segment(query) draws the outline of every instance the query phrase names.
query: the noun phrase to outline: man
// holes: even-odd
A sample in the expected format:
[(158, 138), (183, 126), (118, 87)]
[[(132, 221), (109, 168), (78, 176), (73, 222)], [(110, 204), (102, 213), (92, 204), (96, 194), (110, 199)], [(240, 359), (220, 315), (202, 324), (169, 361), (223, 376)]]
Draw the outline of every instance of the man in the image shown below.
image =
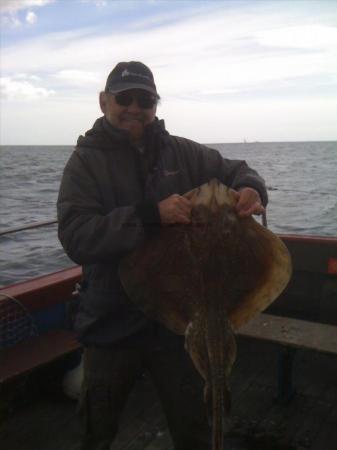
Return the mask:
[(145, 237), (157, 232), (158, 228), (170, 224), (188, 224), (190, 220), (191, 203), (181, 195), (215, 177), (237, 191), (237, 213), (242, 216), (262, 213), (268, 198), (263, 180), (245, 162), (223, 159), (218, 152), (189, 140), (169, 135), (162, 120), (156, 119), (156, 110), (159, 98), (152, 72), (142, 62), (120, 62), (109, 74), (104, 92), (100, 93), (100, 106), (104, 116), (98, 119), (91, 130), (79, 137), (77, 145), (65, 168), (58, 199), (59, 237), (66, 252), (72, 260), (83, 266), (83, 281), (80, 293), (80, 303), (75, 325), (80, 340), (84, 346), (84, 361), (85, 371), (81, 402), (81, 409), (84, 420), (83, 449), (108, 449), (117, 432), (119, 418), (128, 396), (139, 374), (146, 369), (156, 385), (166, 416), (176, 450), (206, 450), (211, 448), (210, 434), (202, 399), (202, 382), (183, 348), (183, 338), (175, 335), (149, 320), (128, 301), (119, 281), (117, 271), (120, 258), (144, 241)]

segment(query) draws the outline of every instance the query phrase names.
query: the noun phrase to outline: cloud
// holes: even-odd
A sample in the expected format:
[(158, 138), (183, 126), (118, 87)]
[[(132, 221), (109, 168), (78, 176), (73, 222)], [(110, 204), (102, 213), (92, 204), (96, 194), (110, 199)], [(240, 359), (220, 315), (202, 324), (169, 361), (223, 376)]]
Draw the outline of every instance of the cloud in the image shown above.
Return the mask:
[(55, 94), (55, 91), (41, 87), (34, 86), (31, 81), (25, 80), (23, 74), (21, 74), (17, 77), (0, 77), (0, 98), (10, 100), (33, 100), (44, 99), (49, 97)]
[(198, 105), (188, 100), (173, 99), (169, 102), (163, 103), (159, 108), (159, 116), (164, 118), (169, 131), (173, 134), (188, 137), (204, 143), (227, 142), (242, 142), (245, 137), (249, 141), (292, 141), (301, 140), (305, 141), (316, 140), (336, 140), (336, 130), (335, 119), (337, 112), (337, 105), (335, 99), (283, 99), (257, 98), (239, 102), (235, 99), (229, 99), (225, 102), (205, 102)]
[(27, 23), (29, 23), (31, 25), (35, 23), (37, 19), (37, 17), (35, 13), (31, 11), (30, 10), (27, 14), (25, 19)]
[(337, 27), (315, 24), (309, 25), (286, 27), (282, 27), (274, 29), (259, 31), (255, 33), (255, 37), (260, 44), (262, 45), (274, 47), (306, 49), (312, 50), (317, 49), (337, 49)]
[(32, 7), (41, 7), (53, 2), (55, 1), (53, 0), (1, 0), (0, 7), (0, 12), (3, 13), (14, 13), (20, 10), (24, 10), (29, 9)]
[(91, 3), (98, 7), (102, 7), (107, 6), (107, 0), (81, 0), (81, 3), (87, 3), (87, 4)]
[[(296, 138), (296, 125), (301, 117), (307, 117), (298, 136), (305, 139), (305, 131), (328, 137), (335, 137), (335, 116), (337, 100), (336, 39), (336, 14), (313, 15), (304, 8), (300, 11), (280, 7), (283, 2), (259, 2), (248, 2), (244, 9), (234, 7), (238, 2), (207, 2), (208, 11), (201, 13), (199, 8), (192, 8), (189, 15), (186, 10), (154, 8), (150, 15), (136, 14), (122, 20), (115, 12), (112, 19), (109, 1), (106, 10), (106, 21), (97, 23), (90, 28), (80, 28), (80, 19), (77, 29), (51, 32), (15, 40), (2, 48), (2, 75), (6, 80), (2, 89), (8, 99), (21, 97), (40, 99), (48, 98), (48, 102), (41, 102), (41, 110), (45, 108), (43, 115), (57, 114), (65, 130), (83, 129), (95, 119), (98, 88), (103, 88), (106, 76), (118, 61), (136, 59), (148, 64), (153, 71), (162, 101), (159, 114), (167, 118), (170, 131), (205, 141), (251, 138), (261, 139), (268, 134), (268, 140), (277, 132), (279, 122), (283, 120), (284, 133), (276, 139), (286, 139), (286, 130), (295, 125), (289, 138)], [(68, 104), (73, 104), (83, 116), (76, 124), (63, 117)], [(13, 125), (18, 102), (6, 101), (6, 108), (12, 110)], [(40, 103), (24, 102), (27, 112), (30, 105), (38, 112)], [(274, 119), (264, 126), (271, 110)], [(306, 108), (315, 111), (311, 117), (306, 115)], [(234, 134), (229, 131), (236, 127), (238, 131)], [(250, 131), (244, 133), (242, 127)], [(51, 130), (51, 140), (55, 133)]]
[[(44, 65), (50, 72), (65, 71), (75, 65), (78, 70), (90, 72), (92, 67), (104, 78), (113, 64), (121, 60), (138, 58), (148, 62), (160, 77), (160, 85), (171, 94), (177, 91), (191, 92), (200, 91), (200, 85), (206, 91), (235, 89), (242, 88), (271, 80), (277, 80), (320, 73), (335, 68), (335, 52), (332, 47), (325, 49), (323, 43), (321, 48), (314, 47), (313, 52), (306, 51), (299, 53), (289, 51), (281, 53), (277, 43), (276, 36), (279, 25), (275, 19), (269, 21), (265, 34), (258, 32), (260, 28), (266, 29), (264, 16), (259, 20), (232, 14), (227, 16), (215, 14), (191, 19), (150, 30), (117, 32), (101, 35), (94, 29), (71, 33), (51, 33), (42, 39), (33, 39), (3, 50), (3, 69), (9, 73), (21, 71), (36, 71), (40, 69), (40, 61), (44, 60)], [(331, 27), (320, 26), (320, 34), (329, 33)], [(113, 49), (113, 60), (107, 60), (107, 49)], [(264, 51), (268, 43), (269, 49)], [(274, 35), (274, 41), (269, 37)]]
[[(22, 26), (22, 21), (18, 18), (17, 13), (24, 10), (29, 10), (34, 7), (42, 7), (54, 2), (56, 0), (1, 0), (0, 7), (0, 25), (5, 28), (9, 27), (16, 28)], [(27, 24), (32, 25), (36, 22), (37, 18), (36, 14), (32, 11), (28, 11), (26, 15), (25, 20)]]
[(1, 13), (0, 18), (0, 25), (5, 28), (9, 27), (16, 28), (21, 26), (22, 24), (20, 20), (14, 15), (11, 14), (7, 15), (2, 15)]
[(68, 83), (74, 85), (80, 85), (97, 84), (100, 82), (100, 78), (99, 73), (95, 72), (86, 71), (71, 69), (67, 70), (62, 70), (57, 73), (53, 76)]
[(12, 76), (12, 78), (16, 80), (23, 80), (21, 79), (35, 81), (40, 81), (42, 80), (41, 77), (38, 76), (33, 74), (22, 73), (18, 73)]

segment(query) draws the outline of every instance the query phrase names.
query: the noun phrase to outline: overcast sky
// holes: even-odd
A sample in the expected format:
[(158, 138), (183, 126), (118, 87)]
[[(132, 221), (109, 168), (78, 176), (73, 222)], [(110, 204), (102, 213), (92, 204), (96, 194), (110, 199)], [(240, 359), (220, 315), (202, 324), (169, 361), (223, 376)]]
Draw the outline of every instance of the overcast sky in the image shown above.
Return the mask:
[(101, 114), (98, 105), (98, 93), (103, 88), (109, 72), (118, 61), (139, 60), (151, 66), (162, 101), (157, 111), (171, 133), (206, 143), (225, 142), (337, 140), (337, 0), (206, 1), (124, 0), (1, 0), (1, 114), (0, 118), (1, 144), (57, 144), (73, 145), (80, 134), (86, 131)]

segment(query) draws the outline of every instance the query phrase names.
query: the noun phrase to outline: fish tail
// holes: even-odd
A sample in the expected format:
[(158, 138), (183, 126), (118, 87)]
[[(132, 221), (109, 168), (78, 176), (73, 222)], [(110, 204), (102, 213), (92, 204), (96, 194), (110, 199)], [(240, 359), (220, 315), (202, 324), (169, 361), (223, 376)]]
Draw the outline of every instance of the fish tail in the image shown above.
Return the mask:
[(224, 439), (224, 417), (230, 413), (231, 405), (231, 397), (227, 379), (236, 356), (236, 346), (235, 339), (228, 320), (222, 310), (221, 314), (212, 308), (208, 313), (212, 315), (207, 322), (206, 337), (207, 349), (209, 361), (210, 375), (207, 399), (208, 403), (208, 411), (212, 411), (212, 434), (213, 450), (222, 450)]
[(222, 389), (217, 388), (216, 385), (213, 385), (212, 394), (212, 450), (223, 450), (224, 434), (224, 424), (223, 411), (224, 407), (222, 399), (223, 397), (222, 393)]

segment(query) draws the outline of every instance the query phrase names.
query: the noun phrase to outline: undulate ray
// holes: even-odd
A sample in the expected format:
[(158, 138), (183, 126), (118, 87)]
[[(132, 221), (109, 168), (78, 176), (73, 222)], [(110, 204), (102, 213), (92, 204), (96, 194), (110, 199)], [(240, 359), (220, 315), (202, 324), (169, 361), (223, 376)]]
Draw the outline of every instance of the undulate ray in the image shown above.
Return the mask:
[(204, 394), (213, 429), (213, 450), (223, 450), (223, 420), (230, 410), (231, 399), (227, 379), (235, 360), (236, 350), (234, 331), (275, 300), (288, 283), (291, 273), (290, 257), (286, 247), (278, 237), (251, 218), (239, 218), (234, 209), (236, 201), (233, 191), (214, 178), (208, 183), (185, 194), (192, 204), (191, 224), (162, 227), (159, 233), (122, 260), (119, 271), (121, 281), (130, 299), (150, 317), (160, 322), (172, 331), (185, 336), (185, 346), (195, 366), (205, 381)]

